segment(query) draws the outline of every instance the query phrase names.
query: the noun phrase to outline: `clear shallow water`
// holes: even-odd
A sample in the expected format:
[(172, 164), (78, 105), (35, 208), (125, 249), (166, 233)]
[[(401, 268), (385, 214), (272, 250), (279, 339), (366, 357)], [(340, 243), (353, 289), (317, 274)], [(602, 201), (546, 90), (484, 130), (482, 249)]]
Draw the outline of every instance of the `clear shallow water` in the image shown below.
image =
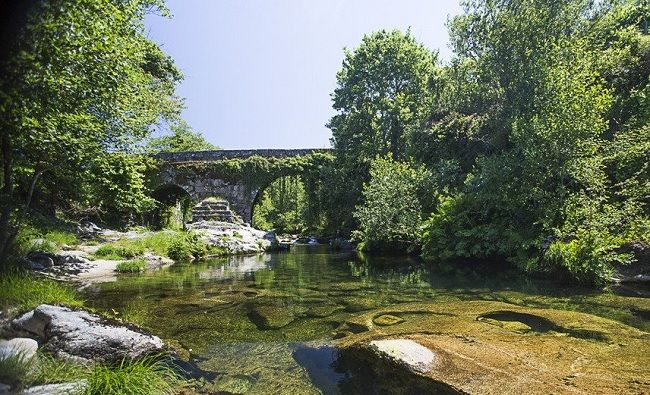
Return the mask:
[(444, 267), (430, 268), (415, 260), (402, 257), (361, 258), (352, 253), (333, 253), (321, 246), (299, 246), (291, 252), (243, 257), (232, 257), (195, 264), (180, 264), (152, 273), (119, 276), (117, 282), (95, 285), (87, 291), (88, 304), (106, 312), (139, 323), (165, 340), (189, 350), (192, 359), (203, 372), (211, 390), (224, 393), (346, 393), (346, 382), (349, 378), (344, 369), (336, 364), (336, 352), (326, 344), (333, 339), (336, 328), (348, 318), (360, 312), (401, 303), (418, 301), (441, 302), (472, 300), (496, 300), (526, 306), (580, 311), (616, 320), (650, 332), (650, 301), (648, 289), (620, 288), (603, 291), (533, 279), (507, 272), (483, 274), (470, 269)]

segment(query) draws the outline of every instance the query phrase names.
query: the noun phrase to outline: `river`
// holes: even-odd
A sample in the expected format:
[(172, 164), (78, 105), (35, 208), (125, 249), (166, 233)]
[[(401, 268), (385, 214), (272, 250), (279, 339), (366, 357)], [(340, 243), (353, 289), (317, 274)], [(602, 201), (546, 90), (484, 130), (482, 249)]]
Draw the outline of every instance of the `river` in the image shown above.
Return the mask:
[(442, 266), (432, 268), (414, 259), (399, 257), (363, 258), (354, 253), (330, 252), (326, 246), (297, 246), (290, 252), (224, 258), (200, 263), (177, 264), (155, 272), (121, 276), (114, 282), (93, 285), (86, 290), (87, 304), (101, 311), (136, 322), (168, 342), (188, 350), (193, 363), (200, 368), (208, 389), (217, 393), (278, 393), (297, 394), (324, 393), (328, 394), (345, 393), (349, 373), (336, 361), (337, 355), (330, 343), (337, 335), (337, 327), (353, 315), (376, 308), (416, 301), (441, 302), (477, 300), (495, 300), (525, 306), (579, 311), (609, 318), (650, 332), (650, 301), (648, 289), (618, 288), (598, 290), (554, 283), (507, 271), (477, 271), (470, 268)]

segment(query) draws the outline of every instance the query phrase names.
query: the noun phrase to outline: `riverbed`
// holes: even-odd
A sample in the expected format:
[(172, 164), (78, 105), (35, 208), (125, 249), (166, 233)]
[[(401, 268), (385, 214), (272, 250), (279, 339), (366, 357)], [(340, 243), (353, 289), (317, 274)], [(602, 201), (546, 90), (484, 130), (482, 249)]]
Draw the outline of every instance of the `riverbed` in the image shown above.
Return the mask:
[(199, 368), (209, 390), (218, 393), (248, 393), (327, 394), (348, 393), (350, 374), (338, 360), (332, 341), (341, 335), (337, 329), (349, 318), (364, 312), (406, 303), (421, 302), (445, 303), (478, 300), (499, 301), (521, 306), (578, 311), (607, 318), (650, 332), (650, 290), (641, 288), (624, 287), (601, 290), (531, 278), (511, 271), (476, 270), (471, 267), (431, 266), (414, 259), (402, 257), (364, 257), (352, 252), (333, 252), (326, 246), (294, 246), (289, 252), (229, 257), (198, 263), (181, 263), (153, 272), (131, 275), (121, 275), (113, 282), (92, 285), (86, 289), (87, 305), (106, 313), (138, 323), (167, 342), (185, 350), (188, 357)]

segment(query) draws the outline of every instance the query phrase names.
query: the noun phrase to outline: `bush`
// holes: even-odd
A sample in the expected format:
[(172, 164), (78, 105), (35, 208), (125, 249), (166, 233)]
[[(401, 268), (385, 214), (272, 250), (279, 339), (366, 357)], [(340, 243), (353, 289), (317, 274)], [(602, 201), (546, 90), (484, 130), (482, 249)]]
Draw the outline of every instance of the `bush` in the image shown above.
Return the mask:
[(613, 264), (627, 264), (633, 262), (632, 255), (617, 252), (621, 245), (620, 240), (612, 236), (607, 232), (599, 232), (594, 230), (580, 229), (570, 241), (556, 241), (551, 244), (544, 255), (545, 260), (550, 263), (558, 265), (568, 270), (575, 279), (583, 283), (596, 284), (604, 284), (610, 280), (613, 275)]
[(141, 272), (145, 270), (147, 266), (147, 262), (143, 259), (139, 259), (137, 260), (133, 260), (121, 262), (117, 265), (115, 271), (119, 273), (137, 273)]
[(167, 254), (171, 259), (181, 261), (195, 259), (197, 259), (208, 254), (208, 248), (205, 242), (201, 240), (198, 234), (190, 232), (173, 240), (168, 249)]
[(24, 256), (33, 251), (40, 251), (54, 253), (59, 251), (63, 245), (77, 245), (79, 242), (77, 235), (70, 231), (58, 229), (49, 229), (44, 226), (25, 225), (19, 231), (14, 244), (14, 248), (16, 256)]
[(378, 157), (372, 162), (370, 172), (371, 180), (363, 186), (364, 203), (356, 208), (354, 216), (359, 222), (359, 230), (353, 233), (353, 237), (360, 242), (359, 247), (368, 250), (410, 250), (419, 244), (418, 235), (421, 219), (421, 205), (418, 199), (417, 186), (423, 178), (424, 172), (419, 172), (412, 168), (408, 164), (394, 161), (388, 157)]
[(39, 278), (17, 273), (9, 274), (4, 273), (0, 281), (0, 303), (4, 312), (13, 307), (21, 311), (31, 310), (41, 304), (57, 304), (71, 306), (81, 306), (83, 302), (76, 291), (65, 285), (55, 281), (47, 279)]
[(137, 244), (127, 243), (123, 243), (115, 242), (117, 243), (107, 244), (102, 246), (93, 254), (97, 257), (108, 259), (130, 259), (135, 258), (144, 254), (144, 248)]

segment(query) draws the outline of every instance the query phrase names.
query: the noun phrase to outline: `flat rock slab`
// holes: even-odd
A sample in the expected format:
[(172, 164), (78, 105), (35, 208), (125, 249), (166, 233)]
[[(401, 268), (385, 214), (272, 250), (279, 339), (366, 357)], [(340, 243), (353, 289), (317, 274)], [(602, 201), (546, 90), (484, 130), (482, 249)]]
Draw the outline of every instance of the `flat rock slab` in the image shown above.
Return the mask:
[(435, 360), (435, 355), (431, 350), (412, 340), (408, 339), (390, 339), (388, 340), (376, 340), (370, 342), (370, 346), (377, 354), (394, 362), (402, 365), (413, 371), (424, 373), (430, 371)]
[[(342, 332), (337, 342), (341, 354), (352, 361), (348, 366), (367, 367), (372, 380), (363, 381), (363, 385), (376, 385), (367, 391), (387, 394), (420, 393), (507, 394), (642, 394), (650, 393), (650, 334), (636, 328), (608, 319), (580, 312), (526, 307), (499, 302), (483, 301), (467, 301), (446, 303), (412, 303), (377, 309), (350, 318), (345, 324), (360, 323), (357, 333)], [(372, 322), (374, 318), (383, 315), (394, 315), (406, 320), (398, 325), (382, 326)], [(430, 361), (429, 369), (419, 369), (416, 361)]]
[(36, 338), (43, 344), (45, 348), (60, 357), (83, 362), (97, 361), (105, 363), (115, 363), (125, 359), (137, 359), (162, 350), (164, 345), (160, 338), (145, 333), (134, 327), (130, 328), (108, 320), (100, 316), (80, 310), (73, 310), (63, 307), (47, 305), (41, 305), (32, 311), (27, 313), (11, 322), (11, 330), (18, 335), (24, 335)]
[(34, 357), (38, 349), (38, 342), (30, 338), (16, 338), (9, 340), (0, 340), (0, 360), (18, 356), (23, 359), (30, 359)]

